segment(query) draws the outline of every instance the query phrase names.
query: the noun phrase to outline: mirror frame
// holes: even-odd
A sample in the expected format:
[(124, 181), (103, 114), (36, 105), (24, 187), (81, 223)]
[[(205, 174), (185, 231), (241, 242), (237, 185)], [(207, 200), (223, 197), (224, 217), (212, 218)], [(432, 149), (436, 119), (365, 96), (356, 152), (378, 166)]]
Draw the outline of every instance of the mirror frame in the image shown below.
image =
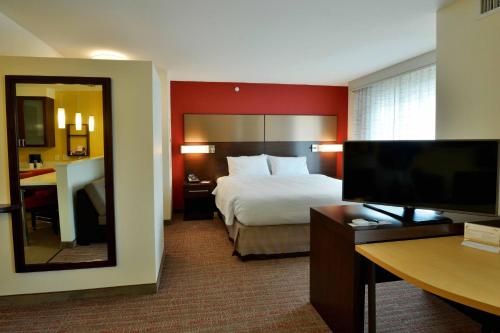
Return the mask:
[[(7, 142), (9, 166), (9, 177), (11, 206), (16, 207), (11, 213), (15, 269), (16, 273), (78, 269), (116, 266), (116, 249), (115, 226), (113, 160), (112, 112), (111, 101), (111, 79), (102, 77), (42, 76), (5, 75), (6, 102), (7, 130)], [(16, 96), (16, 84), (90, 84), (102, 86), (103, 112), (104, 162), (106, 209), (106, 215), (107, 227), (106, 231), (108, 259), (103, 261), (98, 261), (71, 263), (60, 263), (26, 264), (24, 253), (24, 238), (22, 224), (20, 185), (19, 158), (17, 142), (19, 138)]]

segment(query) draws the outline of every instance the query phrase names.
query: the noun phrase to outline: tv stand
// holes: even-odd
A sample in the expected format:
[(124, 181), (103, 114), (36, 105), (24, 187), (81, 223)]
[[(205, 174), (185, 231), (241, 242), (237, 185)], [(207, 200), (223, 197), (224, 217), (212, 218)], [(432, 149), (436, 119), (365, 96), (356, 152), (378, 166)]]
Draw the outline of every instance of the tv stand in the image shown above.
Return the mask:
[(453, 221), (449, 218), (439, 214), (434, 211), (418, 211), (413, 207), (404, 207), (402, 214), (396, 212), (392, 212), (389, 210), (399, 210), (402, 208), (398, 207), (387, 206), (387, 209), (383, 209), (373, 205), (367, 204), (363, 204), (364, 207), (368, 208), (389, 216), (395, 219), (400, 221), (405, 224), (416, 224), (420, 225), (435, 224), (444, 224), (453, 223)]
[[(365, 286), (368, 278), (367, 273), (369, 268), (368, 261), (355, 251), (355, 245), (361, 244), (455, 235), (463, 235), (463, 222), (474, 220), (471, 216), (458, 219), (453, 218), (455, 223), (422, 225), (402, 223), (386, 215), (358, 204), (359, 205), (334, 205), (311, 208), (310, 241), (310, 302), (333, 332), (339, 332), (360, 333), (364, 332)], [(386, 220), (392, 224), (366, 227), (352, 227), (349, 223), (358, 218), (369, 219)], [(394, 276), (380, 268), (376, 268), (376, 282), (383, 282), (394, 280)], [(386, 207), (398, 213), (402, 213), (402, 208)], [(485, 219), (476, 215), (477, 220)]]

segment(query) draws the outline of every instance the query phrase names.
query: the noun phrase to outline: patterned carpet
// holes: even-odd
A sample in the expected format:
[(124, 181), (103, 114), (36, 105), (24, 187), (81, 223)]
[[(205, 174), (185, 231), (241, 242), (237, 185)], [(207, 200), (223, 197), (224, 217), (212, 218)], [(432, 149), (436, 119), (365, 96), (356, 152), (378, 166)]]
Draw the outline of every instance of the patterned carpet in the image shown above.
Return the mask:
[[(159, 293), (154, 295), (79, 300), (33, 306), (11, 307), (0, 307), (0, 332), (274, 332), (330, 332), (308, 301), (308, 257), (242, 262), (237, 258), (231, 256), (232, 249), (221, 221), (175, 221), (165, 229), (166, 259)], [(478, 325), (436, 298), (402, 282), (378, 284), (378, 332), (480, 332)]]

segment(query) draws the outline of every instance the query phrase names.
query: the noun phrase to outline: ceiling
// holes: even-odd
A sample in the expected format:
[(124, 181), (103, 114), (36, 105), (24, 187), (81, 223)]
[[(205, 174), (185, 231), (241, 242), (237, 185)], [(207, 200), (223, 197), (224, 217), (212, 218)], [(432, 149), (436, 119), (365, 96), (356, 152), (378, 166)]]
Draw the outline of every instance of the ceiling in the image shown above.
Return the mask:
[(125, 53), (130, 59), (151, 60), (169, 71), (172, 80), (246, 82), (259, 82), (344, 85), (349, 81), (433, 49), (436, 43), (436, 11), (452, 0), (211, 0), (43, 0), (1, 0), (0, 10), (66, 57), (88, 58), (91, 52), (102, 48)]

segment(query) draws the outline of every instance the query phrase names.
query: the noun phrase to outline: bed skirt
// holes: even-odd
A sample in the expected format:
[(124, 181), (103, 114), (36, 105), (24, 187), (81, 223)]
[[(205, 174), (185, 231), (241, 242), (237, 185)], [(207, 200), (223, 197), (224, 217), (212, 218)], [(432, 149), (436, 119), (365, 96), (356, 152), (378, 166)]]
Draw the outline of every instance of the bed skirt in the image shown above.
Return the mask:
[(233, 241), (234, 245), (234, 251), (241, 256), (256, 255), (268, 255), (294, 253), (302, 253), (310, 251), (310, 224), (279, 225), (259, 226), (246, 226), (235, 220), (232, 226), (226, 225), (230, 237)]

